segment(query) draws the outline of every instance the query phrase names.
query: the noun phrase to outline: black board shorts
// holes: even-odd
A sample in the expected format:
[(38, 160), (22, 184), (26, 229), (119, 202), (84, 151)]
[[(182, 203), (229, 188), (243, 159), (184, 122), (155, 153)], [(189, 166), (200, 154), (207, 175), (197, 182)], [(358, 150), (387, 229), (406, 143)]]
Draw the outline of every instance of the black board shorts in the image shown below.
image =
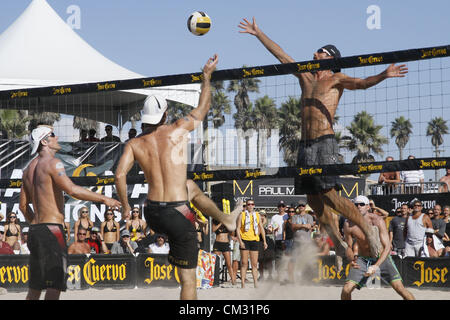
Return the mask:
[(28, 242), (28, 246), (30, 251), (30, 258), (29, 262), (30, 270), (29, 289), (42, 290), (50, 288), (62, 291), (66, 291), (67, 287), (67, 260), (68, 256), (65, 233), (63, 225), (59, 224), (45, 223), (30, 225)]
[[(297, 167), (308, 166), (317, 166), (334, 164), (338, 164), (339, 147), (335, 138), (335, 136), (330, 134), (319, 137), (315, 139), (300, 141), (299, 151), (297, 161)], [(341, 190), (341, 187), (337, 181), (338, 176), (303, 175), (297, 175), (295, 178), (295, 195), (312, 194), (318, 194), (331, 189)]]
[(223, 242), (215, 241), (213, 247), (213, 251), (224, 252), (232, 251), (231, 250), (230, 243), (228, 242)]
[(195, 215), (191, 210), (187, 201), (173, 202), (160, 202), (147, 200), (144, 209), (144, 214), (146, 221), (151, 229), (158, 233), (162, 233), (167, 235), (170, 248), (168, 258), (169, 262), (175, 266), (186, 269), (197, 268), (198, 258), (197, 233), (195, 227)]

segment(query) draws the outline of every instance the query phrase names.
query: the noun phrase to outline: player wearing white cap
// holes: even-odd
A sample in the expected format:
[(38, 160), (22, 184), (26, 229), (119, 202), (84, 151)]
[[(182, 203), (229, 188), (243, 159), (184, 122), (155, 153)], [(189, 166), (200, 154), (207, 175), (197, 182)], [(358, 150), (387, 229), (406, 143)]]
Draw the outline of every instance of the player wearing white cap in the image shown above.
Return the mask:
[(389, 283), (396, 292), (406, 300), (411, 300), (415, 297), (403, 286), (402, 279), (390, 255), (390, 250), (391, 246), (385, 222), (382, 217), (370, 211), (369, 200), (367, 197), (361, 195), (354, 198), (354, 203), (362, 217), (376, 232), (379, 236), (380, 241), (382, 245), (382, 250), (379, 256), (375, 258), (371, 257), (368, 240), (360, 228), (348, 219), (344, 224), (344, 236), (345, 240), (348, 245), (347, 252), (347, 258), (350, 262), (351, 266), (346, 282), (341, 293), (341, 299), (350, 301), (352, 292), (355, 288), (359, 289), (364, 286), (368, 280), (378, 272), (381, 279)]
[[(28, 167), (23, 172), (23, 183), (20, 195), (20, 209), (24, 214), (27, 221), (30, 225), (28, 245), (30, 252), (30, 269), (29, 288), (27, 299), (39, 299), (42, 290), (46, 289), (45, 299), (59, 299), (60, 292), (66, 290), (67, 264), (67, 248), (63, 226), (64, 222), (64, 192), (73, 197), (83, 200), (103, 203), (110, 207), (120, 208), (120, 202), (76, 185), (71, 180), (66, 174), (63, 162), (54, 156), (61, 148), (51, 126), (39, 126), (31, 132), (32, 154), (38, 153), (38, 157), (32, 160)], [(32, 208), (28, 205), (32, 204)]]

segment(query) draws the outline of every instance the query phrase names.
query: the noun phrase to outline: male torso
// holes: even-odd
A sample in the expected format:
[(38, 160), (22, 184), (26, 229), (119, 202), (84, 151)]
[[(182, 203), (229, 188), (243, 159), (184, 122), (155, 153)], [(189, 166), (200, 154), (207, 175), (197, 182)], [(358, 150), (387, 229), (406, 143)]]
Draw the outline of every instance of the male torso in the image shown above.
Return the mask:
[(148, 133), (140, 136), (129, 141), (128, 144), (132, 149), (135, 158), (144, 172), (145, 177), (149, 185), (148, 199), (155, 201), (184, 201), (188, 199), (186, 186), (187, 172), (187, 160), (186, 152), (187, 144), (185, 138), (188, 131), (181, 129), (177, 129), (172, 125), (163, 125)]
[(317, 138), (324, 135), (334, 134), (333, 126), (333, 121), (343, 89), (336, 86), (337, 82), (334, 75), (330, 75), (331, 71), (303, 74), (300, 80), (300, 85), (302, 89), (301, 104), (302, 130), (302, 140), (308, 140)]
[[(358, 246), (359, 251), (358, 252), (359, 255), (369, 257), (371, 256), (368, 242), (366, 237), (360, 228), (352, 222), (348, 220), (349, 226), (347, 231), (355, 240)], [(379, 216), (373, 213), (368, 212), (364, 216), (364, 218), (368, 224), (372, 227), (377, 227), (378, 231), (378, 236), (381, 237), (380, 232), (386, 232), (384, 236), (388, 238), (388, 236), (386, 229), (381, 227), (380, 223), (384, 223), (383, 219)]]
[(33, 205), (34, 217), (30, 224), (41, 223), (51, 223), (64, 224), (64, 219), (63, 210), (64, 204), (63, 191), (54, 183), (50, 173), (52, 166), (56, 166), (54, 157), (44, 155), (46, 156), (40, 156), (33, 160), (25, 171), (23, 176), (24, 188), (28, 195), (31, 195)]

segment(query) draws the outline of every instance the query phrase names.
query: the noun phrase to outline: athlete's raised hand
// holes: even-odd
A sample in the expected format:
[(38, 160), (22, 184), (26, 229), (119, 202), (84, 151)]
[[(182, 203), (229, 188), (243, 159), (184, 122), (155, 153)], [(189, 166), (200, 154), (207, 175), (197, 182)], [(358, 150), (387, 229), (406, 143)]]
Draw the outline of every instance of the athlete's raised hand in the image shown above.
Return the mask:
[(257, 25), (254, 17), (253, 16), (252, 23), (250, 23), (247, 19), (243, 18), (243, 22), (242, 20), (238, 26), (238, 27), (242, 29), (242, 30), (238, 32), (243, 33), (248, 33), (256, 36), (259, 29)]

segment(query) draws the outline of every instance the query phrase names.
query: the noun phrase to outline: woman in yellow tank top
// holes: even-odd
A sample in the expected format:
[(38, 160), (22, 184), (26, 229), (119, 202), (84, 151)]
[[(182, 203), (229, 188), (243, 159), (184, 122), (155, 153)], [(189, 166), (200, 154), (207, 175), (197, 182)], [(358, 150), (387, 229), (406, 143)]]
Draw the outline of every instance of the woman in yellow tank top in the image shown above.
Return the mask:
[(241, 285), (243, 289), (245, 286), (246, 273), (248, 268), (248, 262), (249, 254), (252, 268), (252, 272), (255, 288), (257, 287), (258, 271), (257, 267), (258, 261), (258, 254), (260, 243), (259, 238), (261, 234), (265, 250), (267, 246), (264, 229), (262, 225), (259, 213), (255, 212), (254, 209), (255, 204), (253, 200), (247, 200), (246, 205), (247, 210), (241, 213), (241, 215), (237, 222), (237, 236), (240, 244), (241, 262)]

